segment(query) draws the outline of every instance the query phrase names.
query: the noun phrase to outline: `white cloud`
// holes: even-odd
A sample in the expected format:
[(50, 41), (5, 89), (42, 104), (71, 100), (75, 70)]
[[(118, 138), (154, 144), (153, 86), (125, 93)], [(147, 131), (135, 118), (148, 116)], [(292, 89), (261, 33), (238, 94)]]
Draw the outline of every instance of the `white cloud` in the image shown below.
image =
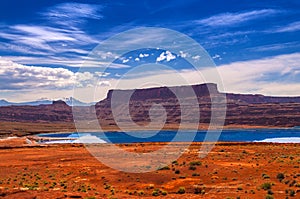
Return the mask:
[(66, 34), (61, 30), (53, 28), (40, 26), (36, 26), (20, 25), (15, 25), (17, 26), (13, 26), (12, 28), (18, 31), (26, 33), (34, 36), (39, 38), (41, 40), (50, 42), (53, 41), (74, 41), (75, 39)]
[(189, 55), (189, 54), (182, 51), (179, 51), (180, 54), (179, 55), (180, 57), (185, 58), (191, 55)]
[(106, 77), (111, 74), (107, 72), (95, 72), (95, 76), (96, 75), (100, 77)]
[(126, 59), (122, 60), (122, 62), (123, 64), (129, 62), (129, 59)]
[(285, 49), (294, 48), (299, 48), (300, 46), (300, 42), (288, 42), (286, 43), (280, 43), (267, 45), (257, 46), (249, 48), (248, 49), (248, 50), (260, 52), (265, 51), (273, 51)]
[(214, 54), (216, 55), (212, 56), (213, 59), (217, 59), (221, 60), (222, 59), (220, 55), (218, 54)]
[[(39, 55), (39, 57), (42, 56), (47, 56), (48, 54), (39, 50), (31, 48), (27, 46), (14, 44), (12, 43), (8, 43), (0, 42), (0, 50), (4, 52), (10, 52), (26, 54), (27, 56), (32, 55)], [(1, 34), (0, 32), (0, 36), (1, 38)]]
[[(1, 58), (0, 61), (0, 90), (16, 90), (23, 91), (21, 90), (40, 89), (44, 89), (53, 90), (53, 92), (58, 89), (70, 89), (74, 86), (79, 87), (85, 87), (90, 85), (92, 86), (96, 85), (99, 78), (103, 78), (108, 77), (111, 73), (94, 71), (88, 72), (73, 72), (67, 69), (61, 68), (56, 68), (33, 66), (29, 66), (16, 63), (11, 61), (5, 60)], [(105, 81), (103, 81), (102, 86), (104, 85)], [(108, 85), (106, 81), (106, 85)]]
[[(50, 56), (54, 54), (59, 57), (66, 53), (73, 54), (73, 56), (81, 56), (77, 54), (88, 54), (88, 51), (84, 50), (84, 46), (97, 43), (95, 39), (88, 35), (84, 32), (78, 29), (67, 29), (68, 27), (64, 29), (45, 26), (23, 25), (6, 26), (0, 34), (0, 37), (10, 41), (5, 44), (6, 45), (0, 47), (1, 48), (5, 47), (5, 51), (14, 52), (18, 52), (26, 54), (41, 55), (46, 59)], [(35, 56), (36, 59), (40, 59), (40, 56)]]
[(56, 89), (64, 88), (72, 86), (74, 82), (74, 73), (66, 69), (60, 68), (53, 68), (32, 66), (28, 66), (20, 64), (14, 63), (15, 62), (0, 59), (0, 80), (1, 84), (0, 89), (5, 90), (28, 89), (44, 87)]
[(164, 51), (166, 52), (162, 52), (159, 57), (156, 58), (156, 61), (159, 62), (166, 60), (168, 62), (174, 59), (176, 59), (176, 56), (174, 55), (169, 51)]
[(94, 19), (99, 19), (103, 18), (102, 14), (100, 14), (100, 10), (101, 11), (103, 7), (101, 5), (89, 4), (70, 2), (66, 3), (64, 3), (58, 4), (50, 8), (41, 14), (43, 16), (47, 18), (51, 22), (58, 24), (70, 26), (74, 26), (85, 22), (87, 18)]
[(196, 55), (192, 57), (192, 59), (197, 60), (198, 60), (202, 57), (200, 55)]
[(106, 52), (98, 51), (96, 53), (99, 57), (100, 55), (101, 60), (102, 59), (117, 58), (117, 55), (111, 52)]
[(300, 96), (300, 80), (297, 76), (300, 70), (300, 53), (281, 55), (258, 60), (254, 60), (239, 62), (235, 62), (230, 64), (219, 66), (218, 70), (223, 80), (225, 86), (225, 90), (229, 92), (252, 93), (259, 93), (267, 95), (289, 95)]
[(284, 27), (281, 27), (271, 31), (269, 32), (289, 32), (300, 31), (300, 21), (295, 22), (291, 23)]
[(111, 86), (111, 85), (109, 81), (102, 81), (98, 82), (98, 85), (102, 87), (107, 87)]
[(217, 40), (219, 39), (230, 38), (238, 36), (246, 36), (250, 34), (257, 33), (256, 31), (237, 31), (235, 32), (227, 32), (219, 34), (214, 34), (210, 36), (208, 36), (208, 39), (214, 40), (217, 39)]
[(279, 13), (279, 11), (278, 10), (270, 9), (263, 9), (261, 10), (256, 10), (243, 12), (231, 13), (224, 13), (213, 16), (203, 19), (195, 21), (196, 23), (201, 25), (214, 27), (221, 26), (230, 26), (239, 24), (248, 21), (268, 16), (273, 15)]
[(135, 57), (135, 61), (139, 61), (141, 60), (137, 57), (136, 59)]
[(140, 58), (148, 57), (149, 55), (150, 54), (144, 53), (145, 54), (141, 53), (139, 55)]

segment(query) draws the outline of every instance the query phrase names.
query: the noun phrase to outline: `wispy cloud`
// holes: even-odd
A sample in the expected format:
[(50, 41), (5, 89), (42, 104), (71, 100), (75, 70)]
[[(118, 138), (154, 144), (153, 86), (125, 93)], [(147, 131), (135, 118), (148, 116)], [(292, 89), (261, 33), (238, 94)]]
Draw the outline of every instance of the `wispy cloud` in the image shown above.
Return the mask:
[(196, 24), (201, 25), (215, 27), (228, 26), (232, 26), (240, 24), (249, 21), (264, 17), (270, 16), (279, 13), (280, 11), (272, 9), (264, 9), (262, 10), (256, 10), (243, 12), (229, 13), (223, 13), (203, 19), (195, 21)]
[(299, 48), (300, 46), (300, 42), (288, 42), (286, 43), (281, 43), (266, 45), (259, 46), (248, 48), (248, 50), (253, 51), (261, 52), (266, 51), (276, 51), (280, 50), (287, 49)]
[[(0, 35), (1, 43), (0, 50), (5, 52), (6, 54), (10, 53), (15, 54), (16, 52), (23, 57), (29, 56), (29, 59), (25, 59), (26, 64), (36, 64), (41, 65), (45, 63), (48, 64), (56, 64), (66, 66), (78, 65), (83, 62), (84, 55), (87, 55), (89, 52), (99, 41), (95, 35), (91, 35), (85, 32), (82, 25), (90, 19), (97, 20), (102, 18), (101, 11), (103, 7), (100, 5), (77, 3), (62, 3), (46, 9), (38, 14), (42, 15), (43, 25), (29, 24), (16, 24), (12, 25), (6, 24), (1, 24), (1, 30)], [(28, 63), (30, 59), (33, 63)], [(37, 62), (42, 60), (42, 62)]]
[(281, 33), (284, 32), (289, 32), (300, 31), (300, 21), (296, 21), (298, 22), (295, 22), (288, 24), (285, 26), (279, 28), (275, 28), (277, 29), (271, 31), (269, 32), (274, 32), (272, 31)]
[(230, 38), (240, 36), (245, 36), (251, 34), (256, 33), (256, 31), (238, 31), (234, 32), (226, 32), (224, 33), (211, 35), (206, 38), (213, 40), (218, 39)]
[(47, 59), (43, 56), (1, 56), (1, 60), (11, 61), (22, 64), (29, 65), (53, 66), (72, 67), (78, 68), (83, 67), (101, 68), (105, 67), (109, 68), (118, 69), (130, 68), (131, 66), (124, 64), (99, 61), (99, 60), (100, 59), (83, 56), (66, 56), (62, 57), (52, 56), (47, 56)]
[(70, 2), (68, 3), (61, 3), (49, 8), (44, 12), (40, 14), (45, 17), (50, 21), (57, 24), (73, 26), (86, 22), (87, 19), (100, 19), (104, 17), (100, 13), (103, 7), (100, 5), (86, 4), (80, 3)]
[[(96, 39), (82, 31), (78, 29), (77, 30), (73, 29), (71, 30), (67, 29), (55, 28), (47, 26), (25, 25), (14, 25), (5, 28), (0, 34), (0, 38), (7, 40), (9, 42), (1, 42), (0, 50), (8, 52), (18, 52), (30, 58), (33, 62), (28, 64), (52, 64), (54, 60), (56, 63), (59, 58), (63, 64), (66, 59), (70, 60), (68, 61), (65, 66), (72, 66), (72, 62), (75, 59), (82, 62), (85, 55), (89, 54), (88, 46), (95, 45), (99, 42)], [(46, 60), (39, 63), (37, 63), (42, 60)], [(55, 56), (55, 59), (50, 58)], [(27, 58), (24, 60), (28, 60)]]

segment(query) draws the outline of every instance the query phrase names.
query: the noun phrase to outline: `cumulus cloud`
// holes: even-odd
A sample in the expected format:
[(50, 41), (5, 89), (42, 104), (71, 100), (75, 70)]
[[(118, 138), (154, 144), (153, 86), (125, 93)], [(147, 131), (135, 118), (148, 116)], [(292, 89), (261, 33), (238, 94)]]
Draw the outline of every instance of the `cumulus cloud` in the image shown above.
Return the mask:
[(29, 89), (43, 87), (54, 88), (58, 89), (72, 86), (74, 82), (74, 73), (66, 69), (60, 68), (53, 68), (32, 66), (28, 66), (20, 64), (15, 63), (11, 61), (3, 60), (0, 59), (0, 80), (1, 84), (0, 89), (6, 90), (25, 89)]
[(102, 81), (98, 82), (98, 85), (102, 87), (107, 87), (111, 86), (111, 85), (109, 81)]
[(124, 64), (130, 61), (128, 60), (130, 59), (123, 59), (122, 62)]
[(159, 57), (157, 57), (156, 61), (159, 62), (166, 60), (168, 62), (174, 59), (176, 59), (176, 56), (174, 55), (169, 51), (164, 51), (166, 52), (162, 52)]
[(140, 58), (148, 57), (149, 55), (150, 54), (144, 53), (145, 54), (141, 53), (139, 55)]
[(115, 54), (111, 52), (109, 52), (97, 51), (96, 53), (101, 59), (105, 59), (114, 58), (115, 59), (119, 57)]
[(136, 59), (135, 57), (135, 61), (139, 61), (141, 60), (137, 57)]
[(111, 74), (107, 72), (95, 72), (96, 75), (100, 77), (106, 77)]
[[(17, 90), (40, 89), (48, 89), (54, 91), (58, 89), (70, 89), (74, 86), (79, 87), (92, 87), (96, 85), (99, 78), (107, 77), (111, 73), (103, 72), (76, 72), (76, 73), (64, 68), (56, 68), (33, 66), (29, 66), (16, 63), (8, 60), (0, 59), (0, 90)], [(109, 82), (103, 81), (102, 86), (105, 86), (109, 85)]]
[(220, 55), (218, 54), (214, 54), (216, 55), (212, 56), (213, 59), (217, 59), (221, 60), (222, 59)]
[(198, 60), (202, 57), (200, 55), (196, 55), (192, 57), (192, 59), (197, 60)]
[(181, 51), (179, 51), (179, 56), (183, 58), (185, 58), (189, 56), (189, 54), (185, 52)]

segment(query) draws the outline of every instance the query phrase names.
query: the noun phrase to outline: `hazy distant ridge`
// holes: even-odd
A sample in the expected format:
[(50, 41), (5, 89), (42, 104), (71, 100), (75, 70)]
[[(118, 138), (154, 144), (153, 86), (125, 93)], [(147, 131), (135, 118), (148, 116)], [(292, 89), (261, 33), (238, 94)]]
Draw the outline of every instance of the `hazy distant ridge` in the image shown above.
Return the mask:
[[(11, 102), (7, 101), (3, 99), (1, 100), (0, 101), (0, 106), (12, 106), (10, 105), (19, 106), (23, 106), (27, 105), (31, 106), (44, 105), (52, 104), (54, 100), (46, 99), (42, 99), (34, 101), (24, 102), (17, 103), (13, 102)], [(96, 104), (94, 103), (85, 103), (78, 100), (72, 97), (68, 97), (70, 98), (65, 98), (61, 100), (65, 102), (66, 102), (67, 105), (72, 106), (90, 106)]]

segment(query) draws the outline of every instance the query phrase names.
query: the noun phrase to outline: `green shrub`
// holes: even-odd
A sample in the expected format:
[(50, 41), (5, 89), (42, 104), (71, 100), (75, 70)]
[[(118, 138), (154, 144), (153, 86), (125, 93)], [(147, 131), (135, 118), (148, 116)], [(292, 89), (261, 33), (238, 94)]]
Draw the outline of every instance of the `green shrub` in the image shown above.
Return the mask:
[(293, 197), (294, 195), (295, 197), (295, 191), (294, 190), (290, 190), (290, 191), (289, 195)]
[(160, 170), (170, 170), (170, 167), (168, 166), (164, 166), (164, 167), (157, 169)]
[(196, 185), (195, 187), (194, 185), (194, 194), (205, 194), (205, 189), (202, 187)]
[(277, 179), (281, 182), (285, 177), (286, 176), (282, 173), (278, 173), (277, 175)]
[(166, 191), (161, 191), (161, 194), (164, 196), (168, 194), (168, 192)]
[(273, 196), (268, 194), (269, 195), (266, 195), (265, 199), (274, 199), (274, 197)]
[(184, 194), (185, 192), (185, 188), (183, 187), (179, 187), (178, 191), (176, 192), (179, 194)]
[(190, 166), (201, 166), (203, 164), (199, 161), (192, 161), (191, 163), (190, 161)]
[(152, 192), (152, 196), (159, 196), (159, 190), (155, 190)]
[(141, 189), (138, 193), (138, 195), (142, 196), (143, 194), (144, 196), (144, 191), (142, 190)]
[(262, 174), (263, 179), (269, 179), (270, 177), (266, 174)]
[(173, 163), (171, 164), (178, 165), (178, 160), (177, 162), (176, 160), (172, 162)]
[(271, 183), (267, 182), (265, 184), (264, 182), (261, 186), (262, 189), (267, 190), (271, 189), (272, 185)]

